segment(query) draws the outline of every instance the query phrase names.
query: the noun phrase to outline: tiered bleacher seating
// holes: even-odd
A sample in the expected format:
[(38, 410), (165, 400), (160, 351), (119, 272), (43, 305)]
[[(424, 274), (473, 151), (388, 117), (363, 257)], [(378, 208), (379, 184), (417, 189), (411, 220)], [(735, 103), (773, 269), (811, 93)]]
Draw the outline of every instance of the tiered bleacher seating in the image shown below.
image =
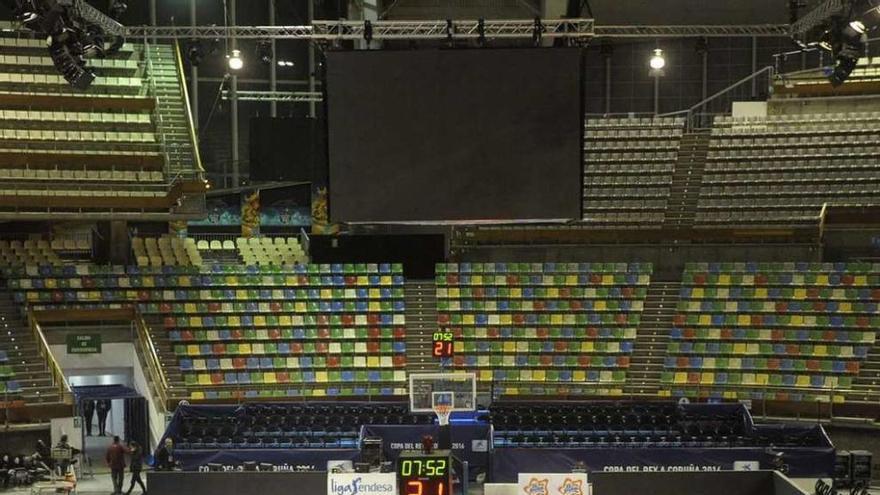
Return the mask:
[(496, 448), (515, 447), (599, 447), (640, 446), (644, 447), (721, 446), (743, 446), (752, 444), (747, 434), (752, 422), (743, 409), (732, 407), (708, 409), (700, 406), (683, 408), (671, 403), (624, 404), (595, 402), (554, 401), (547, 403), (496, 403), (490, 407), (490, 419), (493, 426), (493, 443)]
[(190, 238), (180, 238), (176, 236), (167, 235), (159, 238), (146, 238), (136, 237), (132, 239), (132, 247), (137, 265), (141, 267), (150, 266), (154, 267), (169, 266), (202, 266), (202, 258), (196, 246), (195, 240)]
[(880, 112), (785, 115), (742, 118), (720, 117), (715, 120), (696, 215), (697, 224), (765, 224), (806, 222), (817, 218), (824, 203), (834, 206), (880, 206), (880, 166), (877, 158), (880, 153)]
[(37, 265), (39, 264), (60, 265), (62, 261), (49, 242), (44, 240), (33, 240), (29, 239), (24, 241), (16, 240), (8, 241), (4, 240), (0, 240), (0, 259), (5, 265), (12, 266)]
[(235, 243), (245, 264), (252, 265), (292, 265), (297, 263), (302, 264), (307, 263), (308, 259), (297, 239), (292, 237), (287, 238), (279, 237), (272, 238), (268, 237), (258, 238), (237, 238)]
[(73, 89), (58, 73), (46, 51), (45, 40), (3, 35), (0, 39), (0, 148), (0, 206), (15, 211), (104, 211), (166, 211), (175, 207), (179, 194), (168, 184), (175, 179), (165, 175), (167, 151), (161, 133), (168, 131), (157, 127), (155, 90), (151, 89), (143, 60), (143, 47), (126, 43), (118, 53), (104, 59), (91, 59), (88, 64), (99, 75), (87, 93)]
[(584, 221), (596, 225), (611, 224), (617, 225), (656, 226), (663, 222), (684, 125), (684, 119), (664, 117), (660, 118), (618, 118), (588, 119), (586, 124), (584, 182)]
[(187, 450), (191, 449), (326, 448), (358, 448), (358, 437), (362, 425), (400, 425), (431, 424), (433, 418), (428, 415), (410, 415), (406, 403), (371, 404), (357, 403), (336, 403), (314, 404), (246, 404), (239, 408), (230, 407), (228, 411), (218, 414), (207, 415), (185, 407), (179, 420), (175, 442), (178, 449)]
[(443, 364), (454, 369), (476, 372), (479, 382), (493, 385), (496, 393), (502, 395), (541, 395), (595, 393), (618, 395), (624, 382), (652, 268), (650, 264), (578, 263), (463, 263), (437, 265), (438, 322), (440, 329), (451, 329), (455, 333), (454, 358)]
[(30, 303), (35, 309), (56, 308), (120, 307), (137, 303), (146, 317), (157, 316), (179, 359), (180, 369), (192, 399), (226, 399), (244, 397), (405, 395), (406, 391), (404, 300), (402, 266), (397, 264), (264, 266), (216, 265), (209, 267), (109, 267), (99, 266), (29, 267), (9, 275), (9, 286), (17, 301)]
[(880, 323), (880, 265), (863, 263), (691, 263), (687, 265), (663, 375), (661, 381), (666, 394), (705, 398), (787, 400), (843, 400), (843, 392), (850, 387), (875, 339)]

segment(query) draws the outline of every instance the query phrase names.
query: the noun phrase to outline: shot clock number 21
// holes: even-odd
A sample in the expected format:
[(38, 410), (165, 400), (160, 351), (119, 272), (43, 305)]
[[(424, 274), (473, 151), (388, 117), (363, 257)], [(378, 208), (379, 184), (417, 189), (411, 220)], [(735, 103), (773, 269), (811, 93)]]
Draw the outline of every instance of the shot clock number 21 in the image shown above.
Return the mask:
[(442, 330), (433, 333), (433, 338), (432, 355), (436, 358), (448, 358), (454, 356), (454, 334), (450, 331), (446, 330)]

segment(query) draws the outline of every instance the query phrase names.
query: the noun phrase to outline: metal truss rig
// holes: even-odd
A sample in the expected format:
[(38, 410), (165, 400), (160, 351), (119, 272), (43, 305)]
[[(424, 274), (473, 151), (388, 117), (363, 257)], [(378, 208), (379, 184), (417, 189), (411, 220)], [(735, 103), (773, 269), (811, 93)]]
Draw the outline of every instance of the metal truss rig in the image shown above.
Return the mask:
[[(237, 99), (240, 101), (259, 101), (269, 102), (273, 101), (280, 102), (319, 102), (323, 101), (323, 94), (320, 92), (310, 92), (306, 91), (298, 92), (270, 91), (237, 91)], [(222, 97), (225, 101), (230, 99), (229, 90), (223, 90)]]
[(796, 35), (800, 35), (824, 23), (834, 15), (839, 14), (847, 3), (845, 0), (825, 0), (809, 12), (797, 20), (791, 27), (791, 34)]
[(478, 39), (482, 36), (488, 39), (531, 39), (539, 26), (541, 38), (581, 38), (588, 39), (593, 36), (593, 19), (542, 19), (538, 25), (535, 20), (514, 20), (398, 21), (377, 21), (370, 23), (359, 21), (313, 21), (312, 25), (298, 26), (201, 26), (179, 27), (164, 26), (154, 27), (147, 26), (127, 28), (127, 36), (134, 38), (150, 38), (161, 39), (192, 38), (283, 39), (299, 39), (330, 42), (334, 41), (371, 39), (376, 40), (417, 40)]
[(490, 20), (376, 21), (369, 24), (361, 21), (313, 21), (313, 25), (293, 26), (188, 26), (128, 27), (126, 35), (131, 38), (170, 39), (209, 39), (226, 38), (249, 39), (299, 39), (326, 42), (369, 39), (376, 40), (476, 40), (482, 37), (486, 39), (534, 39), (538, 27), (540, 31), (540, 37), (546, 39), (563, 38), (577, 40), (588, 40), (595, 37), (612, 38), (731, 37), (745, 37), (788, 36), (789, 25), (690, 25), (668, 26), (596, 26), (593, 19), (541, 19), (539, 25), (533, 20)]

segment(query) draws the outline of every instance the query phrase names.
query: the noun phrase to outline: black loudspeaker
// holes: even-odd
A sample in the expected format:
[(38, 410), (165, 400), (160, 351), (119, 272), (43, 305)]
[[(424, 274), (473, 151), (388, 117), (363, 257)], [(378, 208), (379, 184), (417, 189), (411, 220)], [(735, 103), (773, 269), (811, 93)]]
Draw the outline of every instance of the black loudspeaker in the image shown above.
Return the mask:
[(833, 488), (841, 488), (850, 487), (852, 484), (851, 461), (851, 455), (849, 451), (839, 450), (836, 453), (833, 478)]
[(857, 485), (865, 487), (869, 486), (872, 478), (872, 452), (861, 450), (850, 451), (851, 457), (850, 463), (851, 467), (851, 477), (853, 486)]
[(249, 152), (250, 156), (250, 176), (252, 181), (297, 181), (306, 182), (311, 181), (316, 167), (326, 167), (326, 126), (322, 120), (303, 118), (285, 118), (255, 117), (250, 120)]

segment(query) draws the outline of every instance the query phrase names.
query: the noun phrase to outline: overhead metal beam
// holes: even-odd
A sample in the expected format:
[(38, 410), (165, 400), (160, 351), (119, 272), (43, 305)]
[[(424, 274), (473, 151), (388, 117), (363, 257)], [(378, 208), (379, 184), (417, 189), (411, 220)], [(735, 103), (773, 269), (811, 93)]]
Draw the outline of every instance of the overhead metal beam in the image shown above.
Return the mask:
[[(323, 101), (323, 94), (320, 92), (314, 92), (302, 91), (298, 92), (272, 91), (246, 91), (238, 90), (238, 101), (245, 101), (272, 102), (319, 102)], [(230, 97), (229, 91), (224, 90), (221, 97), (227, 101)]]
[(686, 25), (656, 26), (598, 25), (594, 27), (594, 36), (604, 38), (648, 38), (703, 37), (773, 37), (788, 36), (790, 27), (786, 24), (769, 24), (767, 25)]
[(123, 37), (126, 33), (126, 27), (119, 23), (102, 12), (89, 4), (84, 0), (77, 0), (73, 6), (74, 10), (78, 17), (87, 22), (100, 27), (104, 33)]
[(825, 0), (811, 11), (798, 19), (795, 23), (791, 25), (791, 34), (796, 35), (802, 34), (824, 23), (834, 15), (841, 13), (846, 3), (846, 0)]
[[(364, 40), (366, 28), (362, 21), (337, 21), (315, 20), (311, 25), (289, 26), (135, 26), (127, 27), (127, 35), (133, 38), (153, 38), (164, 39), (193, 38), (282, 39), (300, 39), (320, 41)], [(451, 33), (446, 20), (427, 21), (377, 21), (371, 24), (373, 40), (400, 40), (419, 39), (430, 40), (461, 39), (476, 39), (480, 37), (480, 20), (453, 20)], [(541, 20), (542, 38), (590, 38), (593, 34), (593, 19), (547, 19)], [(483, 31), (486, 38), (499, 39), (531, 39), (535, 30), (535, 20), (486, 20), (483, 24)]]

